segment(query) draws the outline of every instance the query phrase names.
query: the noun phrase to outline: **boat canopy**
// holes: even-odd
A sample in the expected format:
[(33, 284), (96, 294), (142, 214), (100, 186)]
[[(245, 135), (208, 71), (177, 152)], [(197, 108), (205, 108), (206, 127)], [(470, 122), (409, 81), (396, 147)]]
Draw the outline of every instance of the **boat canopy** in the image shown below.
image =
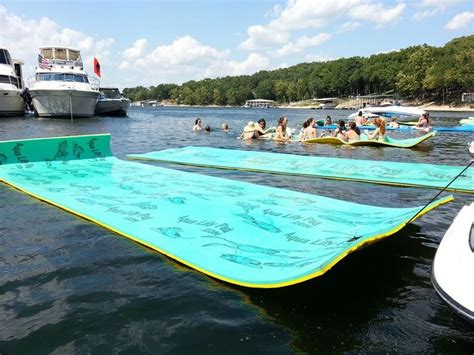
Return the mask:
[(61, 47), (40, 47), (40, 53), (42, 57), (54, 63), (63, 62), (73, 62), (82, 63), (81, 55), (79, 51), (71, 48)]

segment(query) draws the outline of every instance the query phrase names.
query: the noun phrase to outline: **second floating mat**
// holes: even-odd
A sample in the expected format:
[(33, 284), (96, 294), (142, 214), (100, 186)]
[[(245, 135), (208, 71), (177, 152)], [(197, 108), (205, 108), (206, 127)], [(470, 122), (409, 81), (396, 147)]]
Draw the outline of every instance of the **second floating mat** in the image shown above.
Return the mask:
[[(183, 148), (170, 149), (142, 154), (127, 155), (131, 159), (169, 162), (186, 165), (279, 174), (305, 176), (310, 176), (333, 179), (350, 180), (380, 184), (400, 186), (412, 186), (441, 189), (445, 187), (452, 179), (462, 171), (464, 167), (457, 166), (409, 163), (333, 158), (285, 154), (265, 152), (222, 149), (217, 148), (188, 146)], [(470, 168), (446, 190), (462, 192), (474, 193), (474, 168)]]

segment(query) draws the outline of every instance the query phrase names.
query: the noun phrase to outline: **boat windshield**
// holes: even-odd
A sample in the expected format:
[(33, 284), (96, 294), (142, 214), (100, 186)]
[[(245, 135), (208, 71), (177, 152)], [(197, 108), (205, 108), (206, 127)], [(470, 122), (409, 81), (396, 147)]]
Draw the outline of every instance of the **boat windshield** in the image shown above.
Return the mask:
[(38, 81), (59, 81), (74, 82), (89, 83), (88, 79), (86, 75), (75, 74), (55, 73), (39, 73), (36, 77)]
[(0, 64), (4, 64), (11, 65), (11, 60), (10, 55), (8, 51), (4, 49), (0, 49)]
[(105, 97), (111, 99), (121, 98), (121, 95), (118, 89), (114, 88), (108, 89), (101, 88), (100, 91), (103, 95)]

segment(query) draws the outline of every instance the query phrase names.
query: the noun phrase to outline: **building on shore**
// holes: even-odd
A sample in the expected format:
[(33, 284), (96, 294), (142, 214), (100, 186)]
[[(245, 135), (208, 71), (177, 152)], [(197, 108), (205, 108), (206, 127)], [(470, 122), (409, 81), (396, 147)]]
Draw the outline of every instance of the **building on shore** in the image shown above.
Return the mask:
[(242, 107), (249, 108), (271, 108), (276, 106), (276, 104), (274, 100), (260, 99), (253, 99), (251, 100), (246, 100), (246, 102), (244, 106)]
[(313, 98), (313, 101), (315, 101), (320, 104), (319, 105), (318, 108), (321, 109), (334, 109), (339, 103), (339, 98), (335, 97), (331, 97), (333, 98)]

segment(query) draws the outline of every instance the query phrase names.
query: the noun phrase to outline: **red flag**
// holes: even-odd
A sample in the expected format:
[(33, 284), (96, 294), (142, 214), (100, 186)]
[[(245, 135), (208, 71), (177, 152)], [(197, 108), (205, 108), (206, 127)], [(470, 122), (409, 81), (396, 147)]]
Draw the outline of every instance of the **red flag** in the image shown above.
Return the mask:
[(93, 61), (94, 69), (94, 73), (99, 77), (101, 77), (101, 71), (100, 64), (97, 58), (94, 57), (94, 63)]

